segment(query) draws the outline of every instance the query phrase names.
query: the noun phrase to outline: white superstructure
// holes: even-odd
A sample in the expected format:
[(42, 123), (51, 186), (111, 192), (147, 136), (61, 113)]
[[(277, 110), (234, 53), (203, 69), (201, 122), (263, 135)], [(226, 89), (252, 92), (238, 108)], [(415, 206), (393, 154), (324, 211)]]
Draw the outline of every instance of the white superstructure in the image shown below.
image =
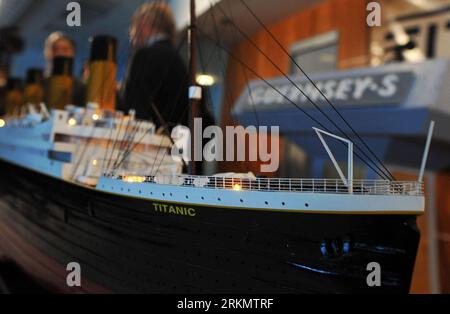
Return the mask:
[(174, 161), (167, 152), (172, 146), (170, 139), (166, 136), (157, 134), (153, 124), (145, 121), (136, 121), (132, 117), (119, 114), (112, 114), (108, 117), (106, 112), (79, 108), (70, 108), (70, 110), (54, 110), (45, 118), (35, 114), (25, 116), (19, 119), (13, 118), (3, 120), (4, 124), (0, 129), (0, 157), (10, 162), (65, 180), (94, 185), (103, 172), (112, 171), (125, 171), (130, 174), (134, 172), (150, 175), (153, 164), (158, 166), (158, 173), (169, 174), (180, 174), (182, 170), (181, 162)]

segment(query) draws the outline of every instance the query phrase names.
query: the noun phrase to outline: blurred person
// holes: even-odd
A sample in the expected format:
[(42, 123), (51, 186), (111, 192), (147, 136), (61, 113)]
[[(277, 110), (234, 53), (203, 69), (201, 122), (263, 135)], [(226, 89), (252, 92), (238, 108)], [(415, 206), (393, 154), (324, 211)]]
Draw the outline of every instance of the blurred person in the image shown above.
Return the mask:
[(50, 34), (47, 38), (44, 45), (44, 55), (46, 62), (45, 74), (47, 77), (51, 75), (53, 64), (53, 57), (62, 57), (75, 58), (76, 52), (76, 46), (74, 41), (68, 36), (65, 33), (57, 31)]
[[(45, 74), (46, 79), (45, 82), (45, 87), (46, 95), (48, 95), (49, 86), (49, 78), (53, 70), (53, 59), (58, 57), (62, 57), (74, 59), (76, 55), (76, 47), (75, 43), (69, 36), (62, 32), (58, 31), (50, 34), (47, 38), (44, 45), (44, 55), (46, 63)], [(83, 106), (85, 105), (86, 91), (85, 85), (81, 81), (76, 78), (73, 78), (72, 99), (72, 105)]]
[[(129, 63), (123, 86), (123, 94), (120, 109), (126, 112), (132, 109), (136, 109), (136, 118), (141, 119), (152, 119), (158, 128), (165, 124), (169, 129), (179, 124), (188, 125), (188, 77), (186, 67), (174, 45), (174, 40), (176, 28), (173, 14), (169, 6), (160, 2), (142, 4), (134, 14), (130, 26), (129, 33), (132, 50), (132, 57)], [(159, 113), (164, 120), (162, 121), (158, 118)]]

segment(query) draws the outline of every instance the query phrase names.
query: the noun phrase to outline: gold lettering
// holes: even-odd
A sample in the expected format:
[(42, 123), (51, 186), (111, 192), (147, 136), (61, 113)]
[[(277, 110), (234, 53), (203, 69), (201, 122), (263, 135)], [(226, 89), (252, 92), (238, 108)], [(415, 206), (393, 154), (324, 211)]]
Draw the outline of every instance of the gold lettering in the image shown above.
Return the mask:
[(176, 206), (176, 214), (181, 215), (186, 215), (185, 210), (185, 208), (184, 207), (180, 207)]
[(178, 215), (194, 217), (196, 216), (196, 210), (193, 208), (188, 208), (180, 206), (174, 206), (165, 204), (153, 203), (154, 209), (155, 211)]
[(191, 208), (189, 208), (188, 211), (188, 215), (192, 217), (196, 216), (196, 212), (195, 209)]
[(177, 214), (177, 212), (173, 206), (170, 206), (169, 209), (169, 213), (173, 214)]

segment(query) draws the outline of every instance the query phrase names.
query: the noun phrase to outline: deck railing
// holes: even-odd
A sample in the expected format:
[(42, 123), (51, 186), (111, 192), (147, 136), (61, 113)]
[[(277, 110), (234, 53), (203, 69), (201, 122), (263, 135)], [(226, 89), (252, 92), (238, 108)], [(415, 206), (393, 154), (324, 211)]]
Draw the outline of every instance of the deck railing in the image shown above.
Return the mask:
[[(112, 178), (129, 182), (144, 182), (148, 183), (172, 185), (196, 187), (201, 188), (220, 189), (242, 191), (290, 192), (318, 193), (339, 194), (350, 194), (349, 188), (341, 179), (298, 179), (276, 178), (238, 178), (207, 176), (192, 176), (186, 175), (166, 176), (162, 175), (137, 177), (135, 176), (113, 175)], [(415, 181), (363, 180), (353, 180), (353, 194), (360, 195), (400, 195), (419, 196), (423, 195), (423, 184)]]

